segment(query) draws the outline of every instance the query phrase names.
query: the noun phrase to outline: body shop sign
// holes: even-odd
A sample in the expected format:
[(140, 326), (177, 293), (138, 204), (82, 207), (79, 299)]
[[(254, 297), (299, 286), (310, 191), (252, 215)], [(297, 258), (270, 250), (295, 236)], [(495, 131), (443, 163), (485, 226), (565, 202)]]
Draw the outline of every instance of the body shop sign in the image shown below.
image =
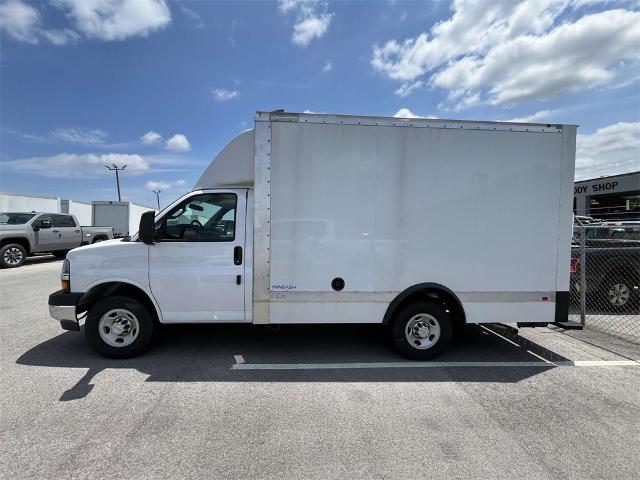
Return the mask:
[(598, 193), (610, 191), (615, 191), (616, 187), (618, 186), (619, 182), (614, 181), (605, 182), (597, 183), (590, 185), (574, 186), (574, 195), (580, 194), (584, 194), (589, 192), (594, 193)]

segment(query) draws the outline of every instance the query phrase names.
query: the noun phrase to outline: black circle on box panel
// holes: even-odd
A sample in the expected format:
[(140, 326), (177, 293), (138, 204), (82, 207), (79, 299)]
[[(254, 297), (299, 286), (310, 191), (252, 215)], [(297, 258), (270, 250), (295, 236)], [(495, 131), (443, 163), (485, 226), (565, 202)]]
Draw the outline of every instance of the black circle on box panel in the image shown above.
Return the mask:
[(344, 289), (345, 283), (344, 279), (340, 278), (341, 277), (337, 277), (332, 280), (331, 285), (331, 287), (336, 291), (340, 291)]

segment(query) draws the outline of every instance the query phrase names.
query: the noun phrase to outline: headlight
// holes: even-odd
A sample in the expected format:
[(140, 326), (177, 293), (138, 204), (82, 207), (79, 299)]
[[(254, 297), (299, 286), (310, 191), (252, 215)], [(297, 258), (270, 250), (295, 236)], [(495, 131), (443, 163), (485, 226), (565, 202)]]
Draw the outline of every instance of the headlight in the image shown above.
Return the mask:
[(65, 259), (63, 263), (61, 275), (61, 288), (66, 291), (70, 291), (70, 263), (68, 259)]

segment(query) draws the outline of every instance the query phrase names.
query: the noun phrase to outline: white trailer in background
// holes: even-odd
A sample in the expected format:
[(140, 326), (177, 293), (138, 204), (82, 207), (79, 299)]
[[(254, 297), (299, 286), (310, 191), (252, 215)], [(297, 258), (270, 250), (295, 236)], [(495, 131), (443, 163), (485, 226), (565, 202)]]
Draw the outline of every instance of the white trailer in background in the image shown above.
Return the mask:
[(92, 201), (92, 226), (110, 226), (114, 228), (114, 237), (119, 238), (131, 235), (137, 232), (141, 216), (144, 212), (154, 210), (151, 208), (129, 202), (101, 201)]
[(61, 212), (60, 207), (61, 200), (56, 197), (47, 197), (43, 196), (27, 195), (8, 193), (0, 193), (0, 212), (43, 212)]
[(154, 318), (163, 323), (251, 322), (257, 324), (314, 323), (381, 323), (389, 325), (394, 344), (407, 358), (430, 359), (445, 349), (455, 328), (471, 323), (515, 322), (528, 326), (567, 322), (576, 126), (293, 113), (257, 112), (254, 129), (239, 134), (216, 157), (191, 192), (176, 200), (155, 218), (149, 213), (142, 216), (139, 235), (128, 242), (108, 242), (71, 251), (63, 278), (64, 289), (49, 296), (50, 312), (66, 329), (79, 329), (76, 315), (88, 310), (85, 331), (91, 346), (106, 356), (125, 357), (137, 354), (149, 345)]

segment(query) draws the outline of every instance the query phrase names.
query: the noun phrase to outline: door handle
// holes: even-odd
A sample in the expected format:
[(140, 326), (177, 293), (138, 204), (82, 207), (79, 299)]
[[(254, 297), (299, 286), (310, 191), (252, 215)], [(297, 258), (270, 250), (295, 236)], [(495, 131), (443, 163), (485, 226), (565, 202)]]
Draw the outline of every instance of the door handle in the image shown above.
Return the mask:
[(234, 249), (234, 265), (241, 265), (242, 263), (242, 247), (237, 245)]
[(75, 230), (75, 233), (79, 233), (81, 231), (79, 230)]
[(241, 285), (241, 275), (237, 275), (236, 278), (236, 283), (237, 285)]
[(59, 233), (59, 230), (55, 229), (57, 230), (52, 230), (52, 233)]

